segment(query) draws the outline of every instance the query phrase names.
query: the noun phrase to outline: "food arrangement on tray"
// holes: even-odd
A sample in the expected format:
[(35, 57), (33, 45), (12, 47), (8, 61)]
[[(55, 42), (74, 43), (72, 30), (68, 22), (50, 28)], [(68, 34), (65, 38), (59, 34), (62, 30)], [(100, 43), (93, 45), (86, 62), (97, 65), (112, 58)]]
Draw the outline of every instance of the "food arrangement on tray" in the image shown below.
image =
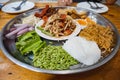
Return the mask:
[(93, 65), (97, 63), (101, 60), (103, 59), (111, 53), (116, 43), (115, 33), (111, 27), (111, 26), (104, 24), (98, 23), (98, 21), (97, 17), (92, 16), (89, 12), (82, 10), (78, 10), (75, 8), (65, 8), (63, 7), (59, 8), (49, 7), (49, 5), (45, 5), (47, 6), (40, 11), (36, 11), (33, 13), (23, 17), (18, 21), (13, 23), (5, 34), (6, 39), (14, 39), (15, 41), (15, 50), (16, 48), (19, 53), (17, 53), (25, 57), (25, 59), (29, 59), (31, 60), (27, 63), (29, 64), (36, 67), (43, 69), (50, 70), (67, 70), (76, 68), (82, 68), (87, 67)]

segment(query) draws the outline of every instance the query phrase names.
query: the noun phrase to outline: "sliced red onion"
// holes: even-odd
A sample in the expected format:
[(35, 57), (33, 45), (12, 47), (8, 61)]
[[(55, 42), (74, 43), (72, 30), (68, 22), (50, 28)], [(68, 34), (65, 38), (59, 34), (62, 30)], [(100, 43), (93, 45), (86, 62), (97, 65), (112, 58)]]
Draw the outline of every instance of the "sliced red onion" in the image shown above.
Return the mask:
[(29, 31), (29, 28), (24, 28), (24, 29), (18, 32), (17, 35), (18, 36), (23, 34)]
[(15, 30), (17, 29), (15, 27), (11, 27), (13, 28), (10, 28), (10, 32), (14, 31)]
[(27, 26), (31, 26), (32, 25), (26, 24), (14, 24), (15, 27)]
[(9, 38), (10, 37), (12, 36), (21, 30), (29, 26), (27, 25), (21, 25), (23, 26), (19, 27), (15, 30), (5, 35), (5, 37)]
[(34, 27), (29, 27), (29, 31), (30, 31), (34, 30)]

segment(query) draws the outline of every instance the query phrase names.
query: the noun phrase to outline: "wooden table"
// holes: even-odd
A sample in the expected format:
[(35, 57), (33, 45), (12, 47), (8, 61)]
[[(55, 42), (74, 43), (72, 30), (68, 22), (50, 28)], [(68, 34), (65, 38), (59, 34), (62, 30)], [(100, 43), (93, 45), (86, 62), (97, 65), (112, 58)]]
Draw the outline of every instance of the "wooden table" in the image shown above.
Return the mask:
[[(17, 65), (12, 62), (7, 58), (6, 57), (2, 52), (2, 50), (0, 50), (0, 80), (120, 80), (120, 48), (118, 52), (114, 57), (114, 58), (107, 63), (102, 66), (98, 68), (87, 72), (74, 74), (66, 75), (56, 75), (40, 73), (34, 72), (26, 69)], [(100, 14), (102, 15), (108, 19), (116, 26), (120, 33), (120, 6), (114, 5), (108, 5), (109, 9), (110, 10), (106, 13)], [(17, 15), (19, 14), (14, 15), (12, 14), (7, 14), (1, 11), (0, 12), (0, 31), (8, 21)], [(36, 7), (43, 7), (47, 4), (42, 4), (38, 3), (40, 4), (36, 4)], [(56, 6), (57, 6), (57, 4), (53, 3), (55, 4), (51, 4), (49, 5)], [(73, 3), (72, 6), (76, 6), (76, 3)]]

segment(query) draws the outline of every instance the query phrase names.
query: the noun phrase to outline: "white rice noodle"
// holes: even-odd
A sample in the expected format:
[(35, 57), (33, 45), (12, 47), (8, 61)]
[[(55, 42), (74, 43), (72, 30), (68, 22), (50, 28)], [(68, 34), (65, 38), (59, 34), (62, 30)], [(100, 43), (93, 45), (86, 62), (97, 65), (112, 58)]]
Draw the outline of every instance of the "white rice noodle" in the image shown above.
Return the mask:
[(64, 43), (63, 48), (64, 49), (74, 58), (80, 62), (86, 65), (91, 65), (95, 63), (100, 59), (101, 55), (101, 51), (96, 43), (97, 42), (91, 41), (89, 41), (81, 37), (74, 37), (70, 39)]
[(34, 16), (35, 15), (31, 15), (22, 19), (22, 24), (29, 24), (33, 26), (35, 26), (35, 23), (36, 25), (39, 21), (41, 19)]

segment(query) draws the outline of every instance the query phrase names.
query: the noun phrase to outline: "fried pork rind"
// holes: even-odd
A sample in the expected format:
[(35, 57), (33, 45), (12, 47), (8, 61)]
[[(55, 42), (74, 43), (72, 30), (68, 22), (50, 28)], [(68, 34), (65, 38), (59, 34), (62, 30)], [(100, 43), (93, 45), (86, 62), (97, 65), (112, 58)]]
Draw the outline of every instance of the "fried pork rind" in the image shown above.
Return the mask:
[(74, 19), (81, 19), (79, 18), (84, 19), (87, 17), (87, 12), (84, 11), (78, 12), (74, 9), (59, 9), (58, 12), (60, 14), (65, 14), (70, 16)]

